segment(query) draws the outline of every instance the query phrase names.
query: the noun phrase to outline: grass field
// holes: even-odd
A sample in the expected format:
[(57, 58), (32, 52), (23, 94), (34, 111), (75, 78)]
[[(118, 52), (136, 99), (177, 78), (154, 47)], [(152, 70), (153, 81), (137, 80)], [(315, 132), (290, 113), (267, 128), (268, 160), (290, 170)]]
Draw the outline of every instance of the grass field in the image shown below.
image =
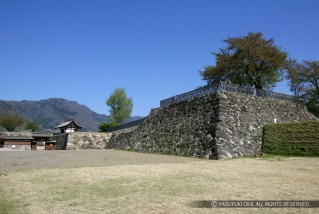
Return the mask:
[(108, 166), (36, 169), (3, 170), (0, 174), (0, 213), (132, 213), (262, 213), (319, 213), (319, 208), (252, 208), (196, 208), (191, 205), (195, 200), (319, 200), (319, 158), (297, 158), (271, 157), (269, 158), (247, 158), (219, 161), (210, 161), (202, 160), (179, 163), (124, 164)]

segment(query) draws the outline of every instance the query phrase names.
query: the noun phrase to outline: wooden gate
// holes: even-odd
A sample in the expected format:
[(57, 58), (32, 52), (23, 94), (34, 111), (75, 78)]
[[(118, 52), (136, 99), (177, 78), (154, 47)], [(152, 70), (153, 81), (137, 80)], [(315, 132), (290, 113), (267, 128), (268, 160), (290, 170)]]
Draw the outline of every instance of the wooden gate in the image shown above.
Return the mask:
[(32, 142), (31, 145), (31, 150), (37, 150), (37, 143), (36, 142)]
[(49, 141), (45, 142), (45, 150), (55, 150), (56, 145), (56, 141)]

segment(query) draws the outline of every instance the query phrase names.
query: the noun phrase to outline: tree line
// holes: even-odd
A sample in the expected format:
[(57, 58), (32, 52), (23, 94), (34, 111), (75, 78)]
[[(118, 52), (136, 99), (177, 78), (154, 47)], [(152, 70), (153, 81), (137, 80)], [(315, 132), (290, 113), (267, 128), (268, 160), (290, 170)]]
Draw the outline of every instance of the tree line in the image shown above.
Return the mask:
[(272, 89), (279, 82), (285, 79), (289, 80), (290, 89), (294, 94), (302, 99), (310, 112), (319, 117), (319, 60), (305, 60), (300, 62), (289, 57), (287, 53), (277, 46), (273, 38), (266, 39), (261, 32), (249, 32), (247, 35), (238, 37), (229, 37), (222, 42), (227, 46), (219, 49), (219, 52), (213, 52), (216, 61), (214, 65), (207, 65), (200, 73), (203, 79), (212, 84), (222, 81), (230, 81), (235, 84), (254, 87), (257, 89)]
[(15, 131), (27, 130), (31, 130), (32, 132), (39, 131), (41, 130), (41, 126), (37, 122), (33, 121), (26, 121), (22, 118), (16, 115), (10, 114), (6, 114), (1, 116), (0, 117), (0, 127), (4, 128), (5, 130), (10, 132)]

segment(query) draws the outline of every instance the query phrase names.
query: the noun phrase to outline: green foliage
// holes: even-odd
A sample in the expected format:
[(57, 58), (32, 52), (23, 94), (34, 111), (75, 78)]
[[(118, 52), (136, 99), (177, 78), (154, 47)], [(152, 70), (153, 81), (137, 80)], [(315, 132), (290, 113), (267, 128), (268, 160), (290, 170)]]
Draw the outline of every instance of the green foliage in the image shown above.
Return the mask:
[(99, 132), (107, 132), (109, 128), (116, 126), (118, 125), (115, 123), (111, 123), (113, 122), (107, 123), (103, 122), (99, 125), (98, 130), (99, 128)]
[(106, 102), (106, 105), (109, 106), (110, 110), (109, 111), (111, 115), (111, 122), (116, 124), (120, 124), (124, 122), (127, 118), (129, 118), (132, 112), (133, 107), (133, 103), (132, 98), (128, 98), (124, 89), (122, 88), (118, 88), (112, 93)]
[(15, 129), (23, 124), (23, 120), (19, 117), (14, 115), (6, 114), (8, 115), (4, 115), (0, 117), (0, 126), (4, 127), (6, 129), (10, 132), (15, 130)]
[(276, 83), (282, 80), (287, 54), (274, 44), (274, 39), (272, 38), (268, 40), (264, 38), (262, 33), (255, 33), (251, 32), (247, 35), (242, 37), (230, 37), (222, 41), (228, 45), (224, 48), (221, 48), (219, 53), (213, 53), (216, 58), (216, 66), (206, 66), (204, 71), (200, 71), (201, 76), (206, 80), (212, 83), (229, 80), (234, 84), (254, 86), (256, 89), (270, 88), (274, 87)]
[(292, 123), (272, 124), (266, 125), (264, 128), (263, 144), (262, 148), (264, 153), (277, 155), (300, 156), (319, 156), (319, 122), (306, 122), (302, 123)]
[(99, 125), (98, 130), (99, 128), (99, 132), (107, 132), (107, 130), (109, 127), (107, 123), (103, 122)]
[(33, 122), (29, 122), (26, 124), (26, 128), (27, 130), (31, 130), (32, 132), (36, 132), (35, 131), (40, 129), (40, 127), (38, 123), (34, 121)]
[(303, 99), (305, 103), (308, 108), (308, 110), (318, 117), (319, 117), (319, 61), (304, 61), (301, 63), (299, 63), (295, 60), (290, 59), (288, 63), (287, 70), (287, 79), (290, 80), (290, 89), (295, 95), (299, 96)]

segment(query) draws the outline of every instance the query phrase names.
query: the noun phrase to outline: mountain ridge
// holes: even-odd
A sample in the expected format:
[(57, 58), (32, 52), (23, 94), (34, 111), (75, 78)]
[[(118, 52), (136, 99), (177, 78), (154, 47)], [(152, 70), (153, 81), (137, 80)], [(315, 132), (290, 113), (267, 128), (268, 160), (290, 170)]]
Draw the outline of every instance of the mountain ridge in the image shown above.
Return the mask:
[[(35, 121), (41, 125), (45, 129), (54, 129), (58, 125), (65, 121), (70, 119), (74, 119), (77, 123), (83, 127), (82, 131), (98, 131), (98, 127), (101, 122), (109, 122), (111, 117), (104, 114), (100, 114), (93, 111), (88, 107), (75, 101), (71, 101), (63, 98), (49, 98), (37, 101), (29, 100), (14, 101), (10, 101), (0, 100), (0, 115), (9, 114), (17, 115), (22, 118), (26, 121)], [(138, 116), (128, 119), (135, 118), (139, 118)]]

